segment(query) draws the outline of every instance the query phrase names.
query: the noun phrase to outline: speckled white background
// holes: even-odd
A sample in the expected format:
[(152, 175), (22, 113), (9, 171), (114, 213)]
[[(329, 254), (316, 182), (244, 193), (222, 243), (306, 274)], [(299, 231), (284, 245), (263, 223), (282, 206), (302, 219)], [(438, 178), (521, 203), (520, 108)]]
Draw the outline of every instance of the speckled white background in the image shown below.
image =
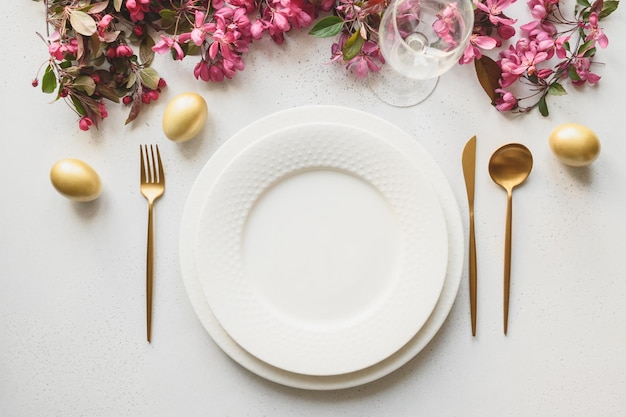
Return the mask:
[[(126, 111), (114, 106), (100, 131), (79, 132), (73, 112), (29, 86), (40, 64), (46, 59), (46, 48), (34, 31), (44, 31), (43, 5), (35, 1), (13, 1), (4, 3), (0, 26), (4, 41), (1, 71), (0, 215), (0, 417), (85, 416), (273, 416), (430, 416), (498, 417), (503, 416), (623, 416), (626, 411), (626, 170), (626, 139), (622, 128), (626, 97), (623, 10), (618, 10), (604, 26), (612, 45), (599, 53), (601, 86), (552, 100), (551, 116), (545, 119), (535, 113), (521, 117), (505, 117), (491, 108), (469, 67), (457, 67), (443, 77), (429, 101), (412, 109), (396, 109), (380, 103), (366, 87), (345, 77), (339, 68), (323, 65), (329, 58), (330, 41), (311, 39), (305, 32), (290, 34), (281, 48), (266, 41), (255, 43), (246, 59), (247, 69), (229, 84), (207, 85), (196, 81), (190, 73), (195, 61), (175, 62), (159, 56), (154, 65), (170, 83), (161, 100), (129, 127), (123, 126)], [(185, 293), (178, 266), (178, 233), (184, 202), (197, 174), (214, 151), (241, 127), (270, 113), (304, 104), (338, 104), (376, 113), (409, 132), (432, 154), (450, 180), (464, 216), (467, 211), (460, 159), (462, 147), (471, 135), (478, 135), (476, 210), (479, 280), (479, 312), (478, 337), (470, 336), (467, 278), (465, 274), (454, 308), (438, 335), (414, 360), (390, 376), (361, 387), (333, 392), (311, 392), (283, 387), (257, 377), (228, 359), (214, 344), (198, 321)], [(515, 192), (513, 267), (509, 336), (502, 336), (501, 287), (505, 193), (490, 180), (486, 167), (491, 151), (512, 140), (524, 143), (534, 152), (535, 167), (527, 183)], [(144, 342), (144, 270), (146, 203), (138, 189), (137, 147), (140, 143), (159, 143), (164, 159), (169, 189), (157, 205), (156, 269), (154, 343)], [(167, 100), (184, 91), (199, 91), (209, 103), (210, 118), (201, 138), (182, 145), (167, 141), (159, 123)], [(570, 120), (588, 125), (602, 138), (602, 156), (587, 169), (570, 169), (555, 161), (547, 145), (547, 135), (556, 125)], [(103, 195), (93, 204), (74, 204), (56, 194), (47, 177), (53, 162), (65, 157), (84, 159), (100, 173), (104, 183)]]

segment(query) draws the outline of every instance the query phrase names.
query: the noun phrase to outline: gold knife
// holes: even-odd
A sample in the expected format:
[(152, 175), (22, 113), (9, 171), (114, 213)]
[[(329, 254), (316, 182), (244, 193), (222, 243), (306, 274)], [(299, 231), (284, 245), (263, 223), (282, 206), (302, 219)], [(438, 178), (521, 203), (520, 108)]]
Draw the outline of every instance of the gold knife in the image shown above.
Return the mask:
[(462, 163), (467, 193), (469, 210), (469, 281), (470, 301), (471, 319), (472, 335), (476, 336), (477, 308), (477, 275), (476, 252), (474, 221), (474, 200), (475, 178), (476, 146), (476, 136), (473, 136), (467, 143), (464, 148), (462, 155)]

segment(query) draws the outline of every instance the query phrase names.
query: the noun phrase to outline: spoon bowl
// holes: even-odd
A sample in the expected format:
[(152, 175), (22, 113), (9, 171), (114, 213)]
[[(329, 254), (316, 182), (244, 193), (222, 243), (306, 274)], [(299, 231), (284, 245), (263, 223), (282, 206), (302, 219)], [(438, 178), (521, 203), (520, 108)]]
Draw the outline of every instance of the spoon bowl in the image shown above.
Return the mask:
[(495, 183), (503, 187), (507, 192), (511, 192), (513, 188), (519, 185), (525, 181), (531, 172), (533, 164), (533, 159), (530, 150), (525, 146), (520, 144), (512, 143), (503, 146), (496, 150), (489, 161), (489, 172), (492, 179)]
[(532, 169), (533, 163), (532, 155), (529, 149), (523, 145), (515, 143), (511, 143), (498, 148), (491, 157), (489, 163), (489, 173), (493, 181), (506, 190), (507, 194), (506, 232), (505, 241), (504, 270), (504, 304), (503, 308), (504, 322), (504, 334), (507, 334), (508, 326), (509, 295), (510, 291), (511, 236), (512, 230), (512, 192), (515, 187), (523, 183), (528, 177)]

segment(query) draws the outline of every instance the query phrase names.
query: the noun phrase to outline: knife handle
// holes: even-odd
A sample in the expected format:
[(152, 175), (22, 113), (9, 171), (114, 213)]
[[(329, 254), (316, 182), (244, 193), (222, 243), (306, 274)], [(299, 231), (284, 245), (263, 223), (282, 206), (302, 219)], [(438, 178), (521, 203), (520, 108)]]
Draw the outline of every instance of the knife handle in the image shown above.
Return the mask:
[(471, 319), (472, 335), (476, 336), (477, 310), (477, 273), (476, 250), (474, 219), (474, 214), (470, 212), (469, 231), (469, 278), (470, 300)]

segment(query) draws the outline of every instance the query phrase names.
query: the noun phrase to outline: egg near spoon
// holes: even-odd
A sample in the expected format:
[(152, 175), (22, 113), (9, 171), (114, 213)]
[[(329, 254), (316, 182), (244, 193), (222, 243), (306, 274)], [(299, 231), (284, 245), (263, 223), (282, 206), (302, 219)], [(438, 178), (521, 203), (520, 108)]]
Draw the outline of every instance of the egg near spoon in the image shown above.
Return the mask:
[(589, 165), (598, 157), (601, 146), (597, 135), (590, 129), (583, 125), (575, 123), (566, 123), (558, 126), (552, 131), (549, 137), (549, 144), (552, 151), (559, 161), (569, 166), (578, 167)]

